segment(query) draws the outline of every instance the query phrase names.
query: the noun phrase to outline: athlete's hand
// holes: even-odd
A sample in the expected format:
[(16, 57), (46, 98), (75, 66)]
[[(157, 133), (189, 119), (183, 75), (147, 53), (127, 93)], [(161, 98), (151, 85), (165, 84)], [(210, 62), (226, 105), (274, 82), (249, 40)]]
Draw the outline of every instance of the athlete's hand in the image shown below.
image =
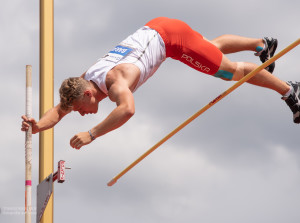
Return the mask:
[(32, 118), (28, 119), (24, 114), (21, 118), (23, 119), (22, 124), (21, 130), (24, 131), (28, 131), (28, 130), (30, 126), (29, 122), (30, 124), (31, 122), (32, 128), (32, 134), (34, 134), (38, 132), (39, 132), (39, 130), (37, 124), (37, 123), (34, 118)]
[(72, 139), (71, 137), (70, 144), (72, 148), (74, 148), (78, 150), (83, 146), (88, 144), (92, 142), (92, 140), (90, 134), (87, 132), (83, 132), (76, 134)]

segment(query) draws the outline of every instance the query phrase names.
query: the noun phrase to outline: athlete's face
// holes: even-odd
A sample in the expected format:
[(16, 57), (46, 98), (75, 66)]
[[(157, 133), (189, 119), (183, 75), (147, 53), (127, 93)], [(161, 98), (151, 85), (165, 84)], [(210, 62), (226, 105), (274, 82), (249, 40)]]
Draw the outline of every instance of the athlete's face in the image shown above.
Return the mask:
[(93, 114), (97, 113), (98, 109), (98, 103), (95, 99), (95, 97), (90, 93), (92, 92), (85, 92), (82, 98), (78, 100), (73, 102), (73, 111), (77, 111), (78, 112), (83, 116), (87, 114)]

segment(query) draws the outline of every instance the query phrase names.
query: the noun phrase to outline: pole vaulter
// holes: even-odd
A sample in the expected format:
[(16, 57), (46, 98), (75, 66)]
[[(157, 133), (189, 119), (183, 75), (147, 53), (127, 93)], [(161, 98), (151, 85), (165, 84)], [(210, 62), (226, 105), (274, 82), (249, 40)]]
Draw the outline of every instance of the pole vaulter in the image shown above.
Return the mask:
[(151, 153), (155, 150), (161, 145), (181, 130), (187, 125), (194, 120), (199, 116), (218, 102), (244, 83), (246, 82), (253, 77), (260, 71), (267, 67), (275, 61), (281, 57), (300, 44), (300, 38), (299, 38), (280, 52), (259, 66), (254, 70), (245, 76), (236, 83), (221, 94), (202, 108), (189, 118), (181, 124), (157, 143), (142, 155), (117, 175), (109, 182), (107, 183), (108, 187), (113, 185), (124, 175), (135, 166)]

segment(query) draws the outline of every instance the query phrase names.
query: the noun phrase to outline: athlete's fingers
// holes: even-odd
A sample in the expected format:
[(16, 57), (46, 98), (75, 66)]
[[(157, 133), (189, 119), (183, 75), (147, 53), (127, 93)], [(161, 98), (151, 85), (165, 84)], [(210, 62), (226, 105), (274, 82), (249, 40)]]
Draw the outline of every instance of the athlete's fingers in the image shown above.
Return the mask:
[(70, 141), (70, 144), (72, 148), (78, 149), (82, 146), (79, 145), (81, 145), (81, 141), (79, 137), (77, 136), (79, 135), (75, 135)]
[(27, 131), (28, 129), (28, 127), (23, 127), (22, 126), (21, 131)]
[(28, 121), (28, 119), (26, 115), (24, 115), (20, 117), (25, 121)]
[(80, 147), (81, 143), (81, 141), (79, 140), (77, 140), (74, 146), (76, 150), (77, 148), (77, 150), (80, 149), (81, 145)]
[(76, 144), (78, 145), (75, 146), (75, 149), (79, 150), (82, 146), (82, 144), (80, 142)]
[(77, 140), (77, 135), (75, 135), (75, 136), (71, 138), (70, 143), (71, 147), (74, 148), (76, 144)]

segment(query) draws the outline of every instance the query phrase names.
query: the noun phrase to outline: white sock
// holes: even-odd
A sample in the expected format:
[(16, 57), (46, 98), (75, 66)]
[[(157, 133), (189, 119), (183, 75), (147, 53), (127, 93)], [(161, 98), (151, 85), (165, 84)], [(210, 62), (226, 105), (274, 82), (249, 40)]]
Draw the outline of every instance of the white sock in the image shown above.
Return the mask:
[(267, 47), (267, 43), (265, 39), (263, 39), (264, 45), (263, 49), (264, 51)]
[(284, 99), (288, 98), (290, 94), (294, 91), (294, 89), (291, 85), (290, 88), (290, 90), (286, 93), (284, 94), (282, 98)]

